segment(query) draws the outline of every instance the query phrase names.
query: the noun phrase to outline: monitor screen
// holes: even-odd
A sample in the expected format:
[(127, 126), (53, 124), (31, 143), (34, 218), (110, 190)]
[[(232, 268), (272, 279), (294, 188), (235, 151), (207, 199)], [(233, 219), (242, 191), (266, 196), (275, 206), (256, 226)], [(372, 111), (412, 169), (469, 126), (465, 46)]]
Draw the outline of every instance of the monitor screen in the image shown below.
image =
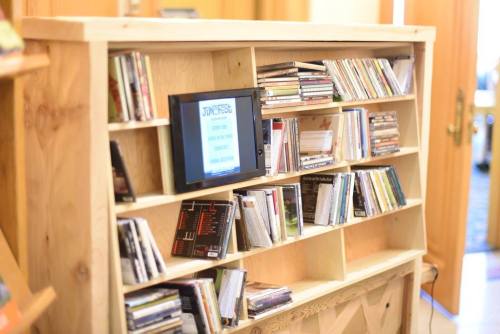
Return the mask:
[(235, 90), (177, 95), (169, 96), (171, 119), (175, 185), (178, 192), (182, 192), (220, 185), (240, 181), (265, 174), (263, 158), (261, 118), (256, 89)]

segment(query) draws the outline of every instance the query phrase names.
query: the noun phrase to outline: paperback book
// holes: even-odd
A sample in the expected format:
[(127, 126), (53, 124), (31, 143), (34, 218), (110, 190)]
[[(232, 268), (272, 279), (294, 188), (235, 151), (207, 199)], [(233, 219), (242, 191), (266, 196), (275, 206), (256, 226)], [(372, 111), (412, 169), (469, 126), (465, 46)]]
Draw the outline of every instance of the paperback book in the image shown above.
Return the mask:
[(222, 259), (226, 257), (230, 234), (234, 219), (236, 206), (234, 201), (214, 200), (186, 200), (182, 202), (178, 220), (175, 238), (172, 249), (172, 255), (177, 256), (218, 259)]

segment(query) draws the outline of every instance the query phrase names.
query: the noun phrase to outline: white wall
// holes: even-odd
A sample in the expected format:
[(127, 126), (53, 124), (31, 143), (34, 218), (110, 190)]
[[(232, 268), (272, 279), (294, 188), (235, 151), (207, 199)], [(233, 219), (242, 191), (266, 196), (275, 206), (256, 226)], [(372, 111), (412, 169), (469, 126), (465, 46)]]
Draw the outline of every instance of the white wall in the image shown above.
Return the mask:
[(379, 19), (379, 4), (380, 0), (310, 0), (310, 18), (312, 22), (331, 23), (378, 23)]

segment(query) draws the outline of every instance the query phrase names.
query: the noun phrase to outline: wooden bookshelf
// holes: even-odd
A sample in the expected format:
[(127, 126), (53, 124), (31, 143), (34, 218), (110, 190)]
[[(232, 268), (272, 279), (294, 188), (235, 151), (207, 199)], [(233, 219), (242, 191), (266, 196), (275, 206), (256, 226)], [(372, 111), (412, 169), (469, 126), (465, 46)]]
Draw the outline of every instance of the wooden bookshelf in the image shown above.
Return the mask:
[[(59, 283), (63, 300), (54, 311), (55, 316), (78, 310), (81, 317), (72, 316), (50, 323), (53, 333), (76, 328), (78, 333), (126, 332), (124, 297), (128, 293), (221, 265), (247, 269), (248, 279), (288, 285), (293, 291), (293, 303), (277, 313), (258, 320), (248, 320), (244, 309), (238, 328), (226, 329), (226, 333), (260, 331), (264, 333), (285, 330), (295, 334), (305, 331), (312, 321), (321, 323), (323, 315), (360, 300), (379, 300), (386, 289), (400, 301), (387, 312), (385, 306), (375, 310), (381, 314), (388, 312), (403, 332), (416, 333), (420, 263), (426, 248), (424, 220), (425, 189), (430, 111), (430, 86), (434, 29), (424, 27), (350, 26), (273, 22), (208, 21), (202, 20), (178, 21), (141, 19), (71, 18), (38, 19), (28, 17), (24, 22), (24, 30), (33, 47), (45, 46), (50, 51), (52, 68), (28, 86), (26, 91), (32, 110), (44, 105), (57, 106), (53, 117), (37, 127), (30, 128), (27, 137), (39, 162), (56, 161), (41, 167), (29, 166), (29, 175), (49, 178), (58, 194), (30, 192), (31, 199), (52, 204), (49, 216), (40, 214), (39, 229), (55, 240), (57, 247), (49, 247), (39, 241), (35, 250), (50, 257), (57, 248), (67, 250), (63, 256), (65, 263), (85, 272), (85, 286), (76, 277)], [(406, 55), (415, 57), (414, 85), (409, 95), (388, 98), (263, 110), (263, 118), (292, 117), (314, 113), (334, 113), (358, 105), (371, 111), (392, 110), (397, 112), (400, 129), (401, 150), (397, 153), (355, 161), (344, 161), (316, 169), (257, 178), (232, 184), (180, 194), (172, 190), (172, 170), (167, 140), (170, 128), (167, 95), (214, 90), (256, 87), (256, 66), (293, 60), (306, 61), (322, 59), (390, 56)], [(373, 217), (356, 218), (343, 225), (335, 226), (306, 225), (302, 236), (288, 239), (271, 247), (241, 252), (237, 250), (235, 232), (233, 228), (227, 258), (218, 261), (174, 257), (170, 254), (181, 200), (198, 198), (231, 199), (234, 189), (258, 185), (297, 182), (302, 175), (330, 171), (348, 172), (356, 165), (389, 164), (395, 166), (407, 199), (407, 206)], [(107, 58), (111, 52), (136, 49), (150, 56), (159, 119), (153, 121), (107, 124)], [(166, 262), (167, 274), (138, 286), (123, 284), (120, 269), (116, 217), (142, 216), (147, 219)], [(138, 197), (135, 203), (114, 203), (108, 139), (118, 140)], [(67, 277), (63, 270), (43, 259), (33, 269), (43, 283), (44, 272)], [(61, 72), (58, 84), (47, 85), (48, 80), (62, 65), (69, 70)], [(347, 325), (347, 329), (369, 332), (360, 319)], [(66, 286), (79, 286), (78, 291), (69, 291)], [(309, 328), (310, 332), (329, 332), (325, 328), (316, 331)], [(71, 232), (66, 228), (68, 220), (72, 222)], [(44, 94), (31, 94), (38, 89)]]

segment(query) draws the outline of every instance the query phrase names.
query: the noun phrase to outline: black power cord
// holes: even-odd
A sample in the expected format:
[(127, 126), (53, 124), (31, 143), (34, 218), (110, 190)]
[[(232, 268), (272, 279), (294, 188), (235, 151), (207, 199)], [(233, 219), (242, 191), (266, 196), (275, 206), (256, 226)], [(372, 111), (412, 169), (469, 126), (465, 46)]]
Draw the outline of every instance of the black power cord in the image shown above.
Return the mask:
[(435, 284), (437, 280), (439, 275), (439, 271), (437, 267), (434, 264), (432, 267), (432, 270), (434, 274), (434, 278), (431, 284), (431, 310), (429, 322), (429, 334), (432, 334), (432, 324), (434, 313), (434, 290)]

